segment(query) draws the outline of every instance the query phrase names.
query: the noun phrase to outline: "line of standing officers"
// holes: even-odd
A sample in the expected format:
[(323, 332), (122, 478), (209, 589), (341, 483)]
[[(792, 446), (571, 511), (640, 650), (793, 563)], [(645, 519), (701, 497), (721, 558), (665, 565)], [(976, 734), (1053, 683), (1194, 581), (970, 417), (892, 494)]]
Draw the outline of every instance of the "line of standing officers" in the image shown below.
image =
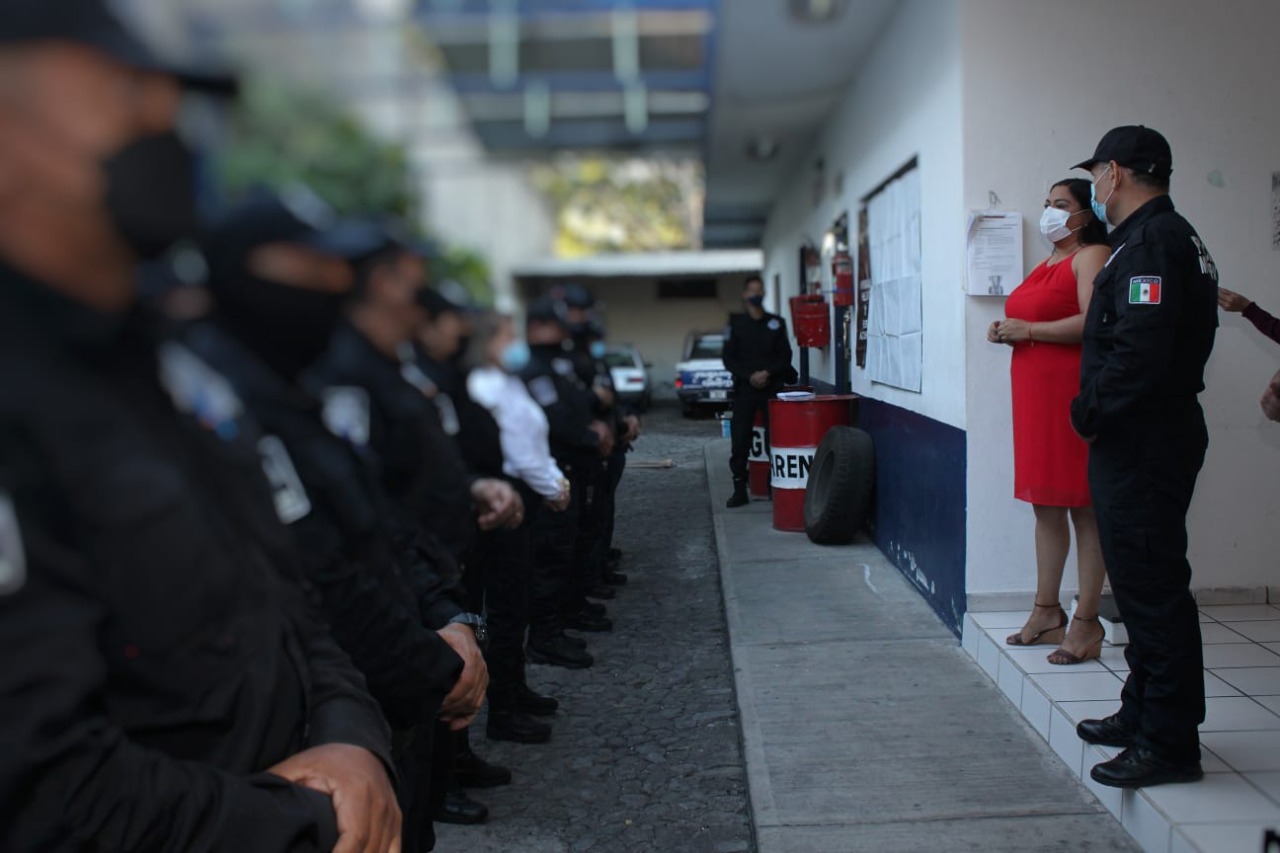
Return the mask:
[(341, 220), (305, 188), (253, 195), (205, 223), (195, 215), (196, 159), (178, 127), (186, 92), (232, 90), (228, 78), (163, 63), (124, 27), (100, 0), (7, 0), (0, 12), (0, 850), (421, 851), (434, 847), (432, 821), (479, 822), (488, 812), (463, 789), (510, 783), (511, 771), (486, 762), (471, 749), (468, 730), (488, 696), (488, 737), (534, 744), (548, 740), (559, 701), (528, 686), (526, 660), (579, 669), (594, 664), (582, 634), (612, 628), (604, 604), (625, 581), (612, 543), (613, 497), (640, 420), (618, 406), (601, 357), (604, 331), (584, 288), (560, 288), (530, 306), (525, 344), (506, 317), (478, 314), (455, 289), (429, 286), (432, 252), (378, 220)]

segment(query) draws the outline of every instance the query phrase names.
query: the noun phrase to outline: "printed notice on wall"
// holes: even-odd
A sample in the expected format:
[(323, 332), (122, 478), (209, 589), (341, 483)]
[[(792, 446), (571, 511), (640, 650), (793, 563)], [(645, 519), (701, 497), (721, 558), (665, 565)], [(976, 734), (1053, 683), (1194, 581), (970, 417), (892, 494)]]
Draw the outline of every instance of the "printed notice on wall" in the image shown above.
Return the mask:
[(975, 211), (969, 212), (967, 232), (967, 263), (966, 292), (972, 296), (1006, 296), (1023, 281), (1022, 215), (1015, 211)]

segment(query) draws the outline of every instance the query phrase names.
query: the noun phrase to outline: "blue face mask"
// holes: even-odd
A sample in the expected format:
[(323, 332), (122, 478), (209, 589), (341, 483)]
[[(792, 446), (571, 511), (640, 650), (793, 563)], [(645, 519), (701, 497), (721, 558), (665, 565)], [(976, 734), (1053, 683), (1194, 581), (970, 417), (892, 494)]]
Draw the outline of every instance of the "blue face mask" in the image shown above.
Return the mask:
[(589, 351), (592, 357), (598, 360), (603, 359), (607, 351), (607, 346), (605, 342), (601, 341), (592, 341), (589, 346)]
[(503, 351), (499, 359), (504, 369), (513, 374), (521, 372), (528, 364), (531, 356), (529, 345), (524, 340), (517, 340), (508, 345)]
[(764, 295), (755, 295), (745, 298), (748, 304), (758, 308), (763, 306), (764, 302)]
[[(1106, 199), (1099, 201), (1096, 196), (1096, 186), (1097, 182), (1096, 180), (1091, 184), (1090, 193), (1090, 198), (1092, 210), (1099, 220), (1104, 224), (1108, 223), (1106, 207), (1106, 204), (1114, 193), (1114, 184)], [(1110, 171), (1111, 167), (1109, 165), (1098, 179), (1099, 180)]]

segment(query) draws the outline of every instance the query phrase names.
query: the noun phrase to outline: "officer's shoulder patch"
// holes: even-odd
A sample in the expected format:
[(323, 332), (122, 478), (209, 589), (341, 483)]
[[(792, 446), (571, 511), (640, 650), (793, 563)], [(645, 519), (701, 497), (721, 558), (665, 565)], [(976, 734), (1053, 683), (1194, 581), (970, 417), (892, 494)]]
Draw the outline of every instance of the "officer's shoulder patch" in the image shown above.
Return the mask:
[(1158, 276), (1135, 276), (1130, 279), (1128, 303), (1135, 305), (1157, 305), (1161, 303), (1162, 278)]
[(20, 590), (25, 584), (27, 574), (25, 553), (16, 513), (11, 499), (8, 494), (0, 491), (0, 596), (12, 594)]
[(451, 437), (456, 437), (461, 431), (460, 421), (455, 404), (450, 396), (442, 392), (438, 392), (433, 398), (433, 402), (438, 412), (443, 430)]
[(281, 522), (288, 525), (300, 520), (308, 515), (313, 507), (284, 443), (278, 437), (267, 435), (258, 441), (258, 450), (262, 460), (264, 472), (272, 488), (275, 507)]
[(159, 377), (162, 385), (179, 411), (193, 418), (203, 427), (225, 440), (233, 440), (239, 433), (238, 421), (243, 411), (241, 401), (228, 381), (185, 346), (171, 342), (161, 344), (158, 351)]
[(551, 377), (547, 376), (539, 376), (532, 379), (528, 384), (530, 393), (538, 404), (545, 407), (555, 404), (559, 398), (558, 392)]
[(370, 403), (368, 393), (362, 388), (351, 386), (337, 386), (324, 389), (322, 393), (322, 415), (325, 426), (333, 434), (358, 447), (366, 447), (370, 439)]
[(776, 317), (768, 321), (767, 328), (772, 331), (779, 331), (782, 327), (782, 323), (780, 319)]
[(552, 361), (552, 368), (561, 375), (566, 377), (575, 375), (575, 370), (572, 360), (565, 358), (557, 358)]

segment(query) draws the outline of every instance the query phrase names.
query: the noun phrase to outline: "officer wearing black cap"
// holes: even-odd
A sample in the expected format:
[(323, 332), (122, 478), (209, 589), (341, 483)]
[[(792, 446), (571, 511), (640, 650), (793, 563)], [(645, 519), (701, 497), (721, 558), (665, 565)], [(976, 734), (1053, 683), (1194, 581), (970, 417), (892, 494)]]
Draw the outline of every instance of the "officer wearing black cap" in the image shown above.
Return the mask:
[(1096, 280), (1084, 330), (1080, 396), (1072, 404), (1072, 426), (1090, 443), (1089, 480), (1111, 587), (1130, 639), (1125, 655), (1130, 667), (1119, 713), (1105, 719), (1082, 721), (1078, 733), (1087, 742), (1125, 748), (1118, 757), (1093, 767), (1092, 779), (1109, 786), (1134, 787), (1195, 780), (1201, 776), (1198, 728), (1205, 715), (1202, 649), (1197, 609), (1189, 589), (1191, 568), (1187, 560), (1186, 514), (1207, 447), (1207, 432), (1197, 394), (1204, 389), (1203, 371), (1213, 345), (1217, 323), (1217, 269), (1194, 228), (1176, 211), (1168, 193), (1173, 158), (1165, 137), (1150, 128), (1126, 125), (1107, 132), (1092, 157), (1076, 166), (1092, 172), (1095, 213), (1116, 226), (1110, 237), (1112, 255)]
[[(233, 383), (235, 390), (266, 433), (259, 446), (281, 520), (294, 531), (306, 573), (320, 593), (332, 633), (367, 678), (371, 691), (396, 732), (400, 801), (404, 816), (403, 849), (426, 850), (434, 843), (425, 770), (430, 767), (435, 720), (440, 716), (461, 723), (476, 715), (484, 696), (485, 668), (472, 628), (447, 622), (467, 610), (463, 591), (437, 575), (414, 549), (397, 548), (395, 531), (407, 525), (403, 512), (383, 491), (370, 460), (324, 428), (319, 401), (296, 385), (299, 374), (322, 354), (356, 283), (353, 264), (386, 248), (389, 237), (373, 223), (336, 221), (324, 203), (300, 188), (279, 195), (262, 195), (238, 206), (218, 221), (204, 243), (216, 309), (213, 320), (194, 324), (183, 336), (189, 345)], [(423, 602), (415, 599), (414, 588), (437, 590)]]
[(613, 450), (614, 432), (593, 414), (595, 395), (577, 376), (567, 344), (569, 338), (568, 311), (563, 302), (550, 296), (532, 301), (527, 312), (527, 337), (532, 357), (521, 374), (531, 395), (547, 414), (551, 454), (570, 481), (570, 506), (563, 512), (538, 513), (533, 533), (534, 567), (528, 649), (530, 661), (572, 668), (591, 667), (594, 658), (565, 631), (565, 627), (584, 630), (604, 628), (604, 607), (585, 601), (582, 576), (576, 576), (574, 555), (582, 514), (581, 496), (590, 475)]
[[(329, 851), (340, 840), (365, 852), (399, 850), (399, 815), (389, 777), (390, 734), (362, 679), (308, 607), (288, 533), (278, 522), (255, 445), (258, 437), (230, 387), (186, 349), (156, 339), (150, 316), (135, 303), (135, 266), (194, 233), (192, 156), (174, 132), (181, 83), (98, 3), (8, 0), (0, 6), (0, 180), (0, 278), (0, 848), (6, 851), (230, 849), (248, 851)], [(199, 76), (188, 81), (227, 86), (227, 81)]]
[[(517, 493), (504, 481), (478, 477), (468, 469), (418, 374), (406, 368), (404, 353), (423, 317), (416, 299), (425, 279), (421, 257), (398, 243), (358, 264), (357, 297), (335, 331), (323, 356), (303, 374), (303, 385), (322, 399), (327, 427), (353, 445), (377, 458), (383, 488), (403, 507), (414, 526), (408, 533), (412, 547), (420, 548), (441, 575), (461, 582), (468, 554), (474, 543), (477, 523), (486, 528), (518, 523), (524, 512)], [(476, 823), (486, 819), (488, 809), (452, 785), (455, 762), (452, 735), (437, 731), (432, 790), (449, 792), (434, 814), (438, 821)], [(479, 631), (488, 632), (482, 616), (472, 611), (455, 617)]]
[(727, 503), (730, 509), (748, 504), (748, 454), (756, 413), (762, 410), (767, 423), (769, 399), (782, 389), (791, 369), (792, 353), (784, 319), (763, 309), (765, 290), (762, 278), (756, 274), (746, 280), (742, 296), (746, 312), (730, 316), (724, 343), (723, 358), (725, 367), (733, 376), (733, 392), (730, 465), (734, 490)]

